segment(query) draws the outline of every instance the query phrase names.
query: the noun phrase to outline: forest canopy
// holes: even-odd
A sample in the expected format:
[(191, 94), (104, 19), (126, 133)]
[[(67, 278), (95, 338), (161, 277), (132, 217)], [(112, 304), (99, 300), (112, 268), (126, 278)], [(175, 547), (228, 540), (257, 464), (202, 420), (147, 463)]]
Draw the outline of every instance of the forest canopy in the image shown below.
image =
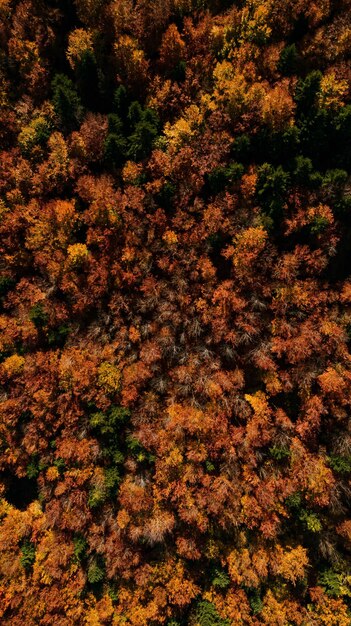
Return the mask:
[(11, 626), (351, 626), (351, 0), (0, 0), (0, 623)]

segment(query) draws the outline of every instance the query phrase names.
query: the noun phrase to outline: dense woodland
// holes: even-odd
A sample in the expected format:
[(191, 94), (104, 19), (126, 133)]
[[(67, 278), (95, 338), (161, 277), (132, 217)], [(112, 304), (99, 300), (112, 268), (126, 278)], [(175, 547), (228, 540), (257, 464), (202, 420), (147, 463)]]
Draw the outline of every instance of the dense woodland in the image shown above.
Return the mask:
[(351, 0), (0, 0), (0, 623), (11, 626), (351, 626)]

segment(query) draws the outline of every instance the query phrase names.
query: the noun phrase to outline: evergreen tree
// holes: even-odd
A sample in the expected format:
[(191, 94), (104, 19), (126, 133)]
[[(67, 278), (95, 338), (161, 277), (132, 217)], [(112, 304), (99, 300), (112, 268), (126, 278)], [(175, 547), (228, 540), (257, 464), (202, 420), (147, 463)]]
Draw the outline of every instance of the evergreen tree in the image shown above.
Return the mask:
[(59, 118), (63, 129), (67, 131), (71, 131), (78, 126), (78, 122), (81, 116), (82, 109), (80, 99), (74, 86), (72, 81), (64, 74), (57, 74), (52, 81), (53, 99), (53, 104), (55, 112)]

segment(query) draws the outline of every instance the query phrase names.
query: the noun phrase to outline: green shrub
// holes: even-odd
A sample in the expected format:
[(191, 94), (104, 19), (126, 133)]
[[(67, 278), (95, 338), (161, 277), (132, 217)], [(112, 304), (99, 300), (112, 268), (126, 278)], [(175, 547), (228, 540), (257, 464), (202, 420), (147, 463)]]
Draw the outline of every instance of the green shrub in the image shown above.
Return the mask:
[(48, 333), (48, 343), (50, 347), (63, 347), (67, 338), (71, 331), (70, 326), (66, 325), (60, 325), (55, 329), (51, 329)]
[(0, 276), (0, 298), (2, 298), (7, 295), (8, 292), (15, 286), (16, 282), (13, 278), (9, 276), (3, 275), (4, 276)]
[(90, 509), (95, 509), (102, 505), (106, 500), (107, 498), (107, 493), (105, 488), (105, 484), (101, 487), (95, 487), (89, 491), (88, 500), (88, 505)]
[(52, 82), (53, 98), (53, 105), (56, 114), (60, 120), (61, 124), (65, 130), (70, 131), (77, 127), (82, 111), (81, 103), (79, 97), (72, 81), (65, 74), (56, 74)]
[(216, 569), (214, 577), (212, 581), (212, 585), (215, 587), (222, 589), (227, 588), (230, 584), (230, 579), (228, 575), (224, 570), (220, 569)]
[(113, 113), (108, 115), (108, 130), (110, 134), (114, 134), (118, 135), (123, 134), (123, 132), (124, 126), (120, 116), (117, 114)]
[(105, 574), (105, 569), (103, 565), (98, 559), (94, 559), (88, 568), (87, 575), (88, 582), (91, 584), (95, 584), (100, 583), (104, 580)]
[(22, 153), (24, 156), (31, 157), (35, 148), (40, 148), (44, 146), (49, 138), (52, 130), (51, 125), (45, 117), (41, 115), (39, 115), (30, 122), (27, 126), (23, 127), (18, 137), (18, 143)]
[(151, 150), (154, 139), (157, 137), (158, 132), (156, 127), (152, 124), (143, 120), (136, 124), (134, 132), (128, 137), (128, 157), (137, 161), (147, 157)]
[(263, 608), (263, 604), (259, 591), (255, 589), (255, 590), (251, 591), (248, 595), (249, 602), (253, 615), (257, 615), (261, 612)]
[(285, 460), (289, 458), (291, 453), (288, 447), (280, 446), (275, 446), (272, 446), (269, 450), (270, 455), (277, 461), (281, 461)]
[(297, 116), (304, 115), (310, 116), (314, 115), (317, 104), (317, 100), (320, 89), (322, 74), (320, 71), (313, 71), (305, 78), (298, 81), (295, 92), (295, 99), (297, 106)]
[(320, 186), (323, 181), (322, 175), (318, 172), (314, 170), (313, 164), (310, 158), (301, 156), (297, 156), (295, 160), (295, 168), (293, 172), (293, 178), (295, 183), (299, 185), (305, 185), (309, 187), (314, 188)]
[(251, 148), (252, 148), (251, 144), (251, 140), (248, 134), (241, 134), (236, 137), (231, 147), (231, 154), (233, 158), (237, 161), (246, 163), (246, 162), (250, 155)]
[(328, 218), (322, 215), (318, 215), (313, 218), (313, 219), (310, 224), (310, 228), (311, 234), (315, 235), (319, 235), (320, 234), (329, 226), (329, 222)]
[(283, 207), (286, 200), (290, 181), (290, 176), (280, 165), (276, 168), (268, 163), (264, 163), (258, 170), (258, 176), (256, 190), (257, 198), (265, 214), (272, 219), (275, 225), (283, 218)]
[(228, 167), (224, 167), (220, 166), (216, 168), (208, 174), (208, 182), (211, 193), (216, 194), (224, 190), (226, 186), (232, 184), (241, 179), (244, 172), (244, 166), (238, 163), (231, 163)]
[(332, 469), (336, 472), (342, 474), (346, 474), (351, 472), (351, 456), (347, 456), (345, 457), (336, 455), (332, 455), (329, 459), (329, 464)]
[(114, 110), (121, 119), (126, 119), (128, 113), (129, 101), (126, 89), (122, 84), (116, 90), (114, 94), (113, 102), (113, 106)]
[(61, 458), (56, 458), (53, 463), (53, 464), (58, 470), (60, 474), (63, 474), (64, 471), (66, 466), (65, 461)]
[(226, 619), (222, 619), (219, 615), (214, 605), (207, 601), (200, 601), (197, 606), (195, 616), (200, 626), (230, 626), (230, 621)]
[(319, 574), (318, 583), (325, 591), (329, 596), (334, 597), (339, 597), (342, 593), (342, 582), (343, 576), (331, 569), (327, 569)]
[(296, 492), (287, 497), (285, 501), (287, 506), (291, 509), (297, 509), (301, 507), (302, 505), (302, 495), (300, 492)]
[(294, 75), (298, 73), (301, 59), (297, 51), (296, 45), (294, 43), (287, 46), (281, 51), (280, 57), (278, 63), (278, 68), (279, 72), (285, 76), (290, 76)]
[(23, 568), (27, 571), (31, 569), (35, 561), (36, 555), (36, 548), (34, 544), (30, 541), (26, 540), (22, 546), (21, 549), (22, 556), (20, 558), (20, 562)]
[(114, 133), (109, 133), (105, 139), (104, 152), (104, 157), (107, 164), (110, 164), (116, 167), (122, 167), (122, 166), (126, 159), (127, 149), (127, 142), (123, 135)]
[(40, 329), (47, 324), (48, 319), (48, 315), (43, 306), (41, 303), (38, 303), (31, 307), (29, 314), (29, 317), (36, 327), (36, 328)]
[(154, 455), (148, 452), (140, 443), (137, 438), (129, 434), (126, 439), (127, 447), (129, 453), (139, 462), (153, 463), (155, 459)]
[(319, 533), (322, 529), (322, 525), (320, 520), (318, 516), (314, 513), (309, 512), (304, 510), (305, 511), (302, 511), (299, 517), (300, 521), (304, 522), (305, 525), (308, 530), (314, 533)]
[(173, 206), (174, 197), (176, 193), (176, 187), (171, 181), (167, 181), (158, 193), (156, 197), (156, 201), (160, 206), (166, 210), (170, 210)]
[(211, 461), (207, 460), (205, 462), (206, 471), (210, 473), (214, 471), (215, 470), (215, 466)]
[(134, 128), (142, 119), (143, 110), (139, 102), (137, 101), (133, 101), (130, 106), (128, 110), (128, 120), (131, 128)]
[(110, 467), (112, 468), (107, 468), (105, 471), (105, 482), (106, 488), (110, 493), (114, 491), (119, 484), (121, 479), (120, 474), (120, 473), (117, 467)]
[(325, 197), (327, 201), (335, 203), (336, 202), (342, 200), (344, 193), (345, 186), (348, 179), (348, 175), (346, 171), (342, 169), (334, 169), (332, 170), (327, 170), (323, 178), (322, 183), (322, 188), (325, 193)]
[(128, 112), (128, 118), (131, 130), (133, 131), (128, 138), (128, 148), (127, 157), (135, 160), (145, 159), (151, 151), (152, 145), (158, 134), (159, 118), (155, 111), (149, 108), (143, 109), (142, 108), (139, 102), (135, 101), (130, 106)]
[(73, 540), (74, 544), (74, 558), (76, 562), (80, 562), (85, 558), (87, 551), (87, 549), (88, 545), (86, 540), (83, 536), (83, 535), (78, 534)]
[(38, 477), (39, 473), (39, 465), (37, 456), (34, 456), (28, 464), (26, 470), (26, 474), (29, 479), (34, 479)]
[(124, 424), (130, 417), (130, 412), (128, 408), (116, 406), (112, 406), (106, 413), (100, 412), (93, 413), (90, 417), (90, 422), (91, 426), (99, 431), (103, 435), (112, 435), (117, 434), (120, 429), (121, 424)]

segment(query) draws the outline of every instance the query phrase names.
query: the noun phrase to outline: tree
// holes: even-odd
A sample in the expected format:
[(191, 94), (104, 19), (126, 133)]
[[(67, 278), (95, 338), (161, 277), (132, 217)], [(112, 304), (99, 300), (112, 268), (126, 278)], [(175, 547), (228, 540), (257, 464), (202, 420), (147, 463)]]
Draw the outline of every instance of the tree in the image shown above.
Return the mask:
[(76, 127), (77, 127), (81, 112), (81, 105), (80, 100), (72, 82), (65, 74), (57, 74), (52, 81), (53, 99), (53, 106), (63, 128), (69, 131)]
[(90, 110), (95, 111), (99, 109), (100, 99), (100, 90), (99, 88), (100, 78), (96, 61), (94, 54), (91, 50), (86, 50), (80, 57), (76, 65), (76, 72), (77, 88), (83, 105)]

